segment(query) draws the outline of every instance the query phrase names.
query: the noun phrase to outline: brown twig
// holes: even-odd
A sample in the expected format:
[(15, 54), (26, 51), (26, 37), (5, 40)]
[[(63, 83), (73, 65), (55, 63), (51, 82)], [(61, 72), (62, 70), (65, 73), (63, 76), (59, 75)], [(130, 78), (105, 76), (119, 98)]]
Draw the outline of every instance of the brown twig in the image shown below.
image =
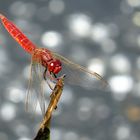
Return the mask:
[(64, 75), (60, 77), (53, 90), (50, 97), (51, 99), (50, 98), (50, 102), (49, 104), (43, 120), (40, 126), (40, 128), (37, 134), (37, 135), (34, 140), (50, 140), (50, 123), (53, 110), (57, 108), (57, 105), (62, 93), (64, 84), (64, 79), (65, 75)]

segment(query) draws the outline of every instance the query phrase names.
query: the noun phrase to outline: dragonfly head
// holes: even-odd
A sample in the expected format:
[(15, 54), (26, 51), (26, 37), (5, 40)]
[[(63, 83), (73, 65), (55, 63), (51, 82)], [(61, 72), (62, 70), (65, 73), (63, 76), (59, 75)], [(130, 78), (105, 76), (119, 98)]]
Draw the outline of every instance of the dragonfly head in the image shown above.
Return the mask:
[(62, 66), (61, 62), (57, 59), (53, 60), (49, 63), (48, 68), (49, 71), (55, 74), (59, 73), (61, 71), (62, 67)]

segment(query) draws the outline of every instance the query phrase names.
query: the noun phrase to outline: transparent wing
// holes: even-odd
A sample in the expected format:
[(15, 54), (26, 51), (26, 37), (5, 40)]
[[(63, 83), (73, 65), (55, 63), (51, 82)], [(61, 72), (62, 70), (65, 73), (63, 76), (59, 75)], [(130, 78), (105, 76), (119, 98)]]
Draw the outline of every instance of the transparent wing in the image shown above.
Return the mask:
[(34, 63), (36, 62), (31, 61), (30, 72), (30, 77), (28, 86), (28, 90), (27, 91), (25, 105), (26, 103), (26, 109), (27, 111), (31, 111), (36, 112), (36, 108), (38, 103), (39, 103), (43, 116), (45, 112), (45, 103), (44, 88), (43, 90), (44, 84), (43, 76), (44, 68), (38, 63)]
[(76, 85), (88, 87), (102, 89), (107, 89), (108, 85), (107, 81), (103, 79), (104, 78), (97, 73), (93, 71), (90, 71), (84, 67), (75, 63), (74, 63), (66, 58), (54, 52), (52, 52), (52, 54), (55, 58), (59, 59), (62, 63), (62, 70), (63, 68), (62, 73), (65, 74), (66, 74), (66, 78), (65, 78), (68, 83)]

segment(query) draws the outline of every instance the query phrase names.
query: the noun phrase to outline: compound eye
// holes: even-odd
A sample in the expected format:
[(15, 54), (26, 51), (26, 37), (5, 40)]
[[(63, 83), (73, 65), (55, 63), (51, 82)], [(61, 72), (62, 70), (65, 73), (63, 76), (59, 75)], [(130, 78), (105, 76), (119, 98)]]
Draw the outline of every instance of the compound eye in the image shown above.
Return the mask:
[(55, 67), (55, 63), (53, 62), (51, 62), (48, 66), (49, 71), (52, 72), (53, 72), (53, 71)]
[(61, 66), (61, 62), (59, 60), (55, 60), (53, 61), (48, 65), (48, 69), (49, 71), (54, 73), (55, 74), (59, 73), (62, 67)]
[(62, 67), (61, 66), (57, 66), (57, 68), (56, 66), (53, 72), (56, 74), (57, 74), (61, 71)]
[(61, 67), (61, 62), (58, 60), (55, 61), (55, 66), (59, 67), (60, 65)]

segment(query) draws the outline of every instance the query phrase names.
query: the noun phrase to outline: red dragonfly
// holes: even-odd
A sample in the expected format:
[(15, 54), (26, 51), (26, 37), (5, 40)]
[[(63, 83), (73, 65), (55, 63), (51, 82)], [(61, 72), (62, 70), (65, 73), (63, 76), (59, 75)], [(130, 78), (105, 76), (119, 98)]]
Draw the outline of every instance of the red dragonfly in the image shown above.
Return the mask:
[[(91, 82), (95, 83), (96, 81), (101, 82), (102, 85), (108, 85), (106, 81), (97, 73), (92, 71), (92, 72), (87, 69), (84, 67), (79, 65), (72, 62), (66, 58), (56, 53), (45, 48), (39, 48), (23, 34), (21, 30), (13, 23), (4, 16), (5, 15), (0, 14), (0, 17), (1, 21), (5, 28), (9, 33), (20, 45), (23, 49), (31, 55), (31, 76), (29, 84), (30, 89), (33, 85), (33, 82), (36, 81), (36, 84), (34, 85), (39, 85), (40, 88), (39, 89), (37, 86), (33, 86), (37, 88), (35, 89), (37, 90), (33, 89), (32, 90), (38, 91), (37, 97), (35, 98), (39, 99), (39, 102), (42, 110), (44, 110), (44, 105), (45, 101), (43, 92), (42, 84), (40, 84), (43, 80), (43, 78), (46, 82), (48, 79), (56, 83), (59, 79), (60, 76), (59, 75), (66, 65), (67, 68), (66, 72), (72, 70), (71, 75), (67, 74), (66, 78), (68, 78), (68, 82), (79, 85), (84, 81), (85, 83), (83, 84), (85, 84), (87, 83), (85, 82), (90, 80), (86, 77), (88, 76), (93, 78), (91, 79), (95, 79)], [(27, 95), (27, 104), (31, 102), (29, 101), (32, 100), (32, 94), (34, 97), (34, 93), (29, 91)], [(84, 75), (86, 75), (85, 77), (81, 77)], [(47, 82), (49, 85), (51, 87), (49, 83)], [(79, 74), (82, 73), (81, 75)]]

